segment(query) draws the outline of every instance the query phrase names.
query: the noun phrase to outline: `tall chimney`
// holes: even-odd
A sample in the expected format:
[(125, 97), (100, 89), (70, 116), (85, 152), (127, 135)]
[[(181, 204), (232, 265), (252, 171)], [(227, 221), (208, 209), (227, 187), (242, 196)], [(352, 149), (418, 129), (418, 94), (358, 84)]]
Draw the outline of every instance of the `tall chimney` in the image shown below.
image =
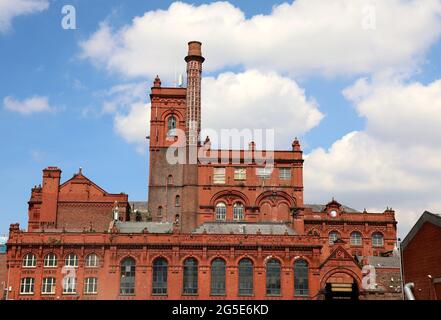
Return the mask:
[(201, 48), (201, 42), (195, 41), (188, 42), (188, 54), (185, 60), (187, 63), (187, 106), (186, 127), (187, 145), (197, 147), (201, 128), (201, 82), (202, 64), (205, 59), (202, 55)]

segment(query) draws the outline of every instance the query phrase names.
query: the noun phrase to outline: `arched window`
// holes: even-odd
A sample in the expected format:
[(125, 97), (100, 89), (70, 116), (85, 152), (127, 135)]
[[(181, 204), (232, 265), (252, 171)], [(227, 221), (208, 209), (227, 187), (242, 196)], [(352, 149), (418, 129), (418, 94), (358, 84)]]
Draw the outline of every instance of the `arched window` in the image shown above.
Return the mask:
[(70, 253), (72, 254), (68, 254), (65, 259), (65, 266), (72, 267), (78, 267), (78, 256), (76, 254)]
[(180, 206), (180, 197), (178, 194), (175, 198), (175, 206), (178, 207)]
[(166, 259), (162, 258), (158, 258), (154, 260), (153, 265), (153, 279), (152, 290), (153, 294), (162, 295), (166, 295), (167, 293), (167, 287), (168, 267), (168, 263)]
[(99, 262), (99, 258), (98, 257), (95, 253), (90, 253), (92, 254), (87, 255), (86, 260), (86, 267), (98, 267)]
[(211, 265), (211, 294), (214, 295), (225, 295), (226, 279), (225, 281), (226, 273), (226, 267), (225, 262), (223, 259), (217, 258), (218, 259), (214, 259)]
[(237, 221), (241, 221), (244, 220), (244, 207), (242, 203), (238, 202), (234, 204), (233, 209), (233, 219)]
[(176, 134), (177, 121), (176, 120), (175, 115), (174, 117), (173, 115), (168, 118), (168, 135), (171, 136)]
[(309, 286), (308, 267), (308, 263), (304, 260), (297, 260), (294, 264), (294, 277), (295, 295), (298, 296), (308, 296), (309, 294)]
[(375, 247), (380, 247), (384, 246), (384, 239), (383, 234), (379, 232), (376, 232), (372, 234), (372, 245)]
[(216, 205), (216, 220), (221, 221), (225, 221), (226, 219), (226, 207), (225, 203), (221, 202)]
[(50, 253), (46, 255), (44, 259), (44, 267), (56, 267), (57, 265), (57, 258), (55, 254), (54, 253)]
[(25, 255), (23, 259), (23, 267), (28, 268), (36, 267), (36, 258), (35, 254), (31, 253), (29, 253)]
[(158, 208), (158, 217), (162, 217), (163, 212), (163, 208), (164, 207), (160, 206)]
[(352, 232), (350, 236), (350, 244), (354, 246), (361, 246), (362, 244), (362, 236), (360, 232), (354, 231), (356, 232)]
[(135, 293), (135, 282), (136, 264), (135, 260), (132, 258), (126, 258), (121, 262), (120, 269), (120, 295), (134, 295)]
[(329, 244), (332, 245), (333, 245), (336, 240), (340, 238), (340, 236), (339, 232), (335, 231), (331, 231), (329, 234)]
[(269, 295), (280, 295), (281, 291), (281, 266), (279, 261), (275, 259), (271, 259), (267, 262), (266, 269), (266, 294)]
[(183, 285), (183, 293), (186, 294), (197, 294), (198, 292), (198, 261), (194, 258), (189, 258), (184, 261)]
[(238, 269), (239, 273), (239, 295), (252, 295), (253, 293), (253, 262), (249, 259), (242, 259), (239, 263)]
[(173, 183), (173, 177), (174, 176), (170, 175), (167, 177), (167, 185), (172, 185)]

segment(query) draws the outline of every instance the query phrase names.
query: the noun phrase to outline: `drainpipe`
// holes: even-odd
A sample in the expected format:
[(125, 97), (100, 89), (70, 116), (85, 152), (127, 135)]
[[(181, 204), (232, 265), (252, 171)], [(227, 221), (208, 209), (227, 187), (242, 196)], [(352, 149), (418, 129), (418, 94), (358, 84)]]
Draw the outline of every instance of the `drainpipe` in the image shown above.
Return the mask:
[(408, 300), (415, 300), (415, 298), (413, 294), (412, 290), (414, 287), (414, 283), (412, 282), (413, 283), (408, 283), (404, 285), (404, 291), (405, 295)]

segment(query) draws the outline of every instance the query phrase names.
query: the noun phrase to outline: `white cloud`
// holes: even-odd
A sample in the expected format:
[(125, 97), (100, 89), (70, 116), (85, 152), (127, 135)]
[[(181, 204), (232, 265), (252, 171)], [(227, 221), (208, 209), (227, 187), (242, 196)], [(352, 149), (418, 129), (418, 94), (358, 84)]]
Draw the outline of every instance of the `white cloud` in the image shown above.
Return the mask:
[[(143, 16), (134, 18), (132, 23), (112, 32), (108, 23), (102, 23), (96, 33), (81, 43), (83, 57), (112, 71), (116, 71), (126, 76), (153, 76), (159, 73), (163, 79), (172, 79), (177, 65), (183, 66), (182, 60), (186, 53), (186, 41), (199, 40), (203, 42), (203, 50), (207, 60), (203, 67), (210, 72), (231, 66), (242, 65), (246, 68), (255, 68), (293, 74), (305, 73), (346, 74), (371, 73), (388, 68), (405, 71), (414, 67), (428, 48), (439, 37), (441, 30), (441, 2), (437, 0), (385, 0), (381, 1), (363, 0), (298, 0), (290, 4), (285, 3), (274, 7), (272, 13), (247, 18), (240, 9), (227, 2), (218, 2), (196, 6), (176, 1), (166, 10), (147, 11)], [(369, 14), (374, 14), (375, 29), (366, 29), (365, 24)]]
[(353, 102), (360, 115), (366, 118), (366, 128), (346, 135), (334, 143), (329, 150), (316, 149), (307, 155), (305, 163), (305, 196), (308, 201), (322, 201), (332, 195), (336, 196), (341, 201), (360, 208), (364, 207), (383, 211), (386, 206), (393, 206), (397, 211), (402, 235), (406, 232), (424, 210), (441, 212), (441, 157), (441, 148), (439, 128), (441, 124), (441, 81), (435, 81), (426, 85), (415, 82), (404, 84), (393, 80), (378, 82), (361, 79), (353, 86), (344, 91), (345, 96)]
[(207, 77), (202, 80), (202, 127), (216, 130), (227, 129), (275, 129), (275, 147), (289, 147), (294, 138), (303, 134), (318, 125), (323, 116), (314, 100), (307, 98), (304, 91), (291, 79), (272, 73), (264, 73), (254, 70), (250, 70), (245, 72), (236, 74), (230, 72), (221, 74), (217, 77)]
[(10, 111), (17, 112), (23, 115), (29, 115), (34, 113), (45, 112), (50, 112), (55, 110), (51, 107), (49, 103), (48, 97), (42, 96), (34, 96), (21, 101), (19, 100), (15, 100), (12, 96), (8, 96), (3, 99), (4, 108)]
[(5, 32), (9, 30), (11, 26), (11, 22), (14, 18), (18, 16), (31, 14), (40, 12), (48, 9), (49, 5), (49, 0), (0, 0), (0, 32)]
[[(323, 117), (314, 101), (307, 98), (304, 92), (293, 80), (282, 77), (274, 73), (263, 73), (253, 70), (242, 73), (223, 73), (216, 77), (207, 77), (202, 79), (202, 125), (203, 129), (215, 130), (220, 135), (220, 129), (275, 129), (275, 146), (281, 146), (285, 148), (290, 145), (295, 136), (301, 135), (317, 125)], [(128, 142), (136, 145), (138, 151), (143, 151), (146, 145), (150, 118), (150, 105), (147, 101), (145, 83), (132, 83), (115, 86), (106, 93), (108, 97), (103, 104), (103, 112), (115, 114), (115, 131)], [(216, 141), (212, 140), (215, 147)], [(288, 121), (280, 121), (284, 118)]]

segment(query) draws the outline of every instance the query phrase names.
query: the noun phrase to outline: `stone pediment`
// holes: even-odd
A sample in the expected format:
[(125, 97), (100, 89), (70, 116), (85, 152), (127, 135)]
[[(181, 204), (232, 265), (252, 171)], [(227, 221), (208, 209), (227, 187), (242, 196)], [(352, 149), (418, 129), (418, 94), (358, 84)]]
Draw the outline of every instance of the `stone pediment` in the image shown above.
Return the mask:
[(337, 246), (331, 253), (327, 259), (321, 264), (320, 268), (324, 267), (324, 266), (333, 262), (338, 262), (336, 263), (343, 262), (348, 262), (353, 263), (358, 266), (358, 264), (353, 256), (351, 256), (347, 250), (346, 250), (341, 246)]

